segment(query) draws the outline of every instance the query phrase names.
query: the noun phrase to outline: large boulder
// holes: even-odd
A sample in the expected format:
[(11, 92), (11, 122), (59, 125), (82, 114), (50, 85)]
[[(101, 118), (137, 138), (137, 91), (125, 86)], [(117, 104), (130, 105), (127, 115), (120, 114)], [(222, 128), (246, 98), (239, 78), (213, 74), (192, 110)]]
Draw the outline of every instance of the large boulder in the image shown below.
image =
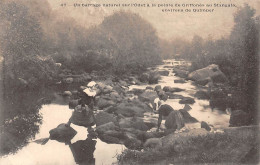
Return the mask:
[(133, 104), (129, 103), (123, 103), (119, 104), (116, 108), (115, 112), (116, 114), (120, 114), (126, 117), (131, 117), (136, 116), (143, 117), (144, 112), (146, 112), (146, 110)]
[(241, 110), (235, 110), (233, 111), (232, 112), (230, 118), (230, 122), (229, 120), (230, 125), (228, 126), (233, 127), (245, 126), (248, 125), (250, 123), (249, 118), (250, 120), (249, 114)]
[(111, 114), (104, 112), (99, 112), (99, 113), (95, 115), (96, 121), (96, 126), (99, 126), (107, 123), (112, 122), (116, 123), (117, 121), (115, 117)]
[(223, 72), (220, 70), (218, 65), (212, 64), (206, 67), (195, 71), (190, 73), (188, 76), (188, 79), (190, 79), (194, 81), (199, 81), (211, 78), (213, 81), (214, 82), (226, 82), (227, 80), (227, 79)]
[(181, 78), (187, 78), (189, 73), (188, 71), (180, 69), (174, 68), (173, 72), (175, 73), (175, 76), (177, 76)]
[(127, 148), (135, 150), (137, 149), (141, 149), (142, 145), (142, 142), (138, 139), (137, 138), (135, 135), (129, 132), (126, 132), (125, 135), (126, 141), (125, 139), (124, 144)]
[(157, 98), (158, 97), (157, 92), (151, 90), (148, 90), (144, 91), (140, 96), (139, 94), (139, 98), (141, 101), (148, 102), (153, 102), (155, 98)]
[(60, 142), (68, 142), (78, 133), (71, 127), (65, 125), (67, 124), (63, 123), (59, 125), (55, 128), (49, 131), (50, 137), (50, 139), (59, 141)]
[(148, 80), (149, 84), (154, 84), (158, 83), (158, 82), (160, 78), (160, 74), (159, 74), (156, 72), (150, 72), (149, 77), (149, 82)]
[(97, 102), (97, 106), (101, 109), (111, 106), (115, 105), (115, 102), (111, 100), (108, 100), (103, 98), (99, 98)]
[(145, 147), (143, 148), (158, 148), (162, 147), (162, 139), (160, 138), (151, 138), (149, 139), (145, 142), (143, 146)]
[(96, 127), (96, 130), (98, 134), (102, 134), (106, 132), (106, 131), (113, 130), (119, 130), (119, 127), (114, 124), (113, 122), (109, 122), (109, 123), (104, 124)]
[(109, 130), (103, 133), (104, 134), (99, 134), (99, 136), (98, 137), (103, 141), (107, 143), (119, 144), (123, 144), (123, 140), (125, 137), (125, 136), (123, 131)]
[(195, 102), (195, 100), (193, 98), (189, 97), (185, 97), (183, 98), (178, 102), (181, 104), (194, 104)]

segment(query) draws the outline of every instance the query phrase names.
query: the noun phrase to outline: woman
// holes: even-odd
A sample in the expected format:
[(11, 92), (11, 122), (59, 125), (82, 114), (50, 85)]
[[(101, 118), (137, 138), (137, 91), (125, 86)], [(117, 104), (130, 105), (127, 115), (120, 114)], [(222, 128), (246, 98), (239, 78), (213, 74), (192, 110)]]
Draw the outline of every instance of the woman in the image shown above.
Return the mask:
[(79, 101), (79, 105), (77, 105), (71, 117), (66, 125), (66, 126), (70, 126), (71, 123), (81, 126), (88, 127), (88, 131), (89, 130), (93, 129), (91, 127), (95, 125), (95, 119), (93, 111), (94, 106), (94, 102), (96, 94), (95, 90), (94, 89), (96, 85), (96, 83), (92, 81), (88, 84), (86, 89), (80, 91), (79, 94), (80, 99)]

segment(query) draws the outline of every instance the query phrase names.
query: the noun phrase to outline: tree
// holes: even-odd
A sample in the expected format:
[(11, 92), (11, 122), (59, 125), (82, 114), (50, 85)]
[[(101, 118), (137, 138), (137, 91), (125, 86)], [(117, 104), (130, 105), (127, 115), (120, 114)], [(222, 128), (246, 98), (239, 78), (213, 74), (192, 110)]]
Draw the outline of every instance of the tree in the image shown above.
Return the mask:
[(257, 99), (258, 75), (259, 71), (258, 66), (259, 56), (258, 52), (259, 44), (259, 24), (258, 26), (255, 18), (254, 17), (256, 11), (246, 4), (243, 8), (240, 8), (234, 16), (235, 24), (230, 36), (230, 40), (232, 48), (232, 54), (231, 59), (233, 62), (234, 69), (234, 73), (237, 77), (238, 82), (238, 86), (242, 91), (244, 98), (246, 102), (244, 109), (250, 113), (252, 121), (256, 121), (257, 104), (258, 100)]

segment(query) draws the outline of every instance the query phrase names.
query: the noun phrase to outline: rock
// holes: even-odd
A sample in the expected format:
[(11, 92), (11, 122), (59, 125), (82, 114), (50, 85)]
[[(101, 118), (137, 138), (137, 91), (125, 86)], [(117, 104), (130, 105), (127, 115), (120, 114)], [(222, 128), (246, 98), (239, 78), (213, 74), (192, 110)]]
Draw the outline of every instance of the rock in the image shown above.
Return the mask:
[(120, 119), (119, 124), (120, 128), (133, 128), (134, 121), (133, 123), (132, 118), (122, 118), (124, 119)]
[(104, 124), (96, 127), (96, 130), (98, 134), (102, 134), (106, 132), (106, 131), (113, 130), (119, 130), (119, 127), (114, 124), (113, 122), (109, 122), (109, 123)]
[(149, 86), (148, 87), (147, 85), (146, 90), (154, 90), (153, 87)]
[(69, 91), (64, 91), (62, 95), (65, 96), (72, 96), (72, 93)]
[(163, 91), (168, 92), (173, 92), (171, 93), (175, 92), (179, 92), (184, 91), (184, 89), (176, 88), (168, 86), (165, 86), (163, 89)]
[(149, 127), (142, 121), (138, 121), (140, 122), (134, 122), (133, 124), (133, 128), (143, 131), (145, 131), (149, 130)]
[(227, 80), (226, 76), (224, 74), (219, 68), (219, 66), (215, 64), (212, 64), (206, 67), (195, 71), (190, 73), (188, 76), (188, 78), (194, 81), (198, 81), (203, 80), (210, 78), (214, 81), (212, 82), (226, 82)]
[(145, 142), (143, 146), (145, 147), (143, 148), (158, 148), (162, 147), (162, 142), (161, 138), (151, 138), (149, 139)]
[(160, 138), (164, 136), (165, 136), (164, 132), (144, 132), (142, 136), (144, 137), (142, 137), (144, 142), (145, 141), (148, 139), (155, 138)]
[(169, 99), (183, 99), (184, 97), (184, 96), (176, 94), (174, 94), (170, 92), (166, 92), (167, 96), (168, 94)]
[(101, 98), (99, 100), (98, 98), (97, 106), (101, 109), (111, 106), (115, 105), (115, 102), (111, 100), (108, 100)]
[(154, 91), (158, 92), (158, 91), (162, 90), (162, 89), (161, 85), (156, 85), (154, 89)]
[(208, 92), (204, 91), (197, 91), (194, 96), (198, 98), (199, 99), (204, 100), (208, 100), (210, 98)]
[(124, 144), (127, 148), (135, 150), (140, 149), (141, 149), (142, 145), (142, 142), (136, 138), (131, 136), (127, 136), (127, 138), (124, 143)]
[(250, 123), (249, 119), (250, 120), (249, 114), (241, 110), (235, 110), (231, 112), (231, 114), (229, 123), (230, 125), (228, 126), (233, 127), (245, 126), (249, 124)]
[(207, 78), (205, 79), (197, 80), (196, 83), (200, 85), (204, 86), (208, 84), (210, 80), (211, 79)]
[(99, 112), (99, 113), (95, 115), (96, 121), (96, 126), (98, 126), (111, 122), (115, 123), (117, 122), (115, 117), (111, 114), (104, 112)]
[(158, 96), (156, 92), (151, 90), (148, 90), (144, 91), (140, 96), (139, 94), (139, 98), (141, 101), (148, 102), (153, 102), (155, 98), (159, 97)]
[(139, 107), (135, 105), (128, 103), (128, 104), (126, 103), (123, 103), (119, 104), (116, 108), (115, 114), (116, 112), (116, 114), (120, 114), (124, 116), (129, 117), (137, 116), (141, 117), (145, 116), (143, 114), (146, 110)]
[(50, 137), (50, 139), (59, 141), (60, 142), (67, 142), (71, 140), (77, 133), (72, 127), (67, 127), (66, 128), (65, 123), (61, 123), (63, 124), (60, 124), (55, 128), (49, 131)]
[(169, 71), (167, 70), (161, 70), (163, 71), (158, 71), (157, 73), (163, 76), (168, 76), (169, 75)]
[(104, 134), (99, 134), (99, 138), (103, 141), (107, 143), (119, 144), (123, 144), (123, 139), (125, 138), (124, 133), (125, 132), (113, 130), (109, 130), (103, 133)]
[(183, 70), (175, 68), (174, 68), (173, 72), (175, 73), (175, 76), (177, 76), (181, 78), (187, 78), (189, 73), (188, 71)]
[(124, 143), (120, 140), (122, 139), (116, 138), (118, 137), (111, 136), (104, 134), (98, 136), (102, 141), (107, 143), (110, 144), (121, 144)]
[(145, 90), (143, 89), (134, 88), (130, 91), (134, 93), (132, 94), (138, 95), (142, 94)]
[(185, 97), (183, 98), (178, 102), (181, 104), (194, 104), (195, 102), (193, 98), (189, 97)]
[(63, 82), (69, 84), (73, 83), (73, 78), (69, 77), (71, 78), (65, 78), (64, 77)]
[(159, 74), (155, 72), (151, 72), (149, 75), (149, 82), (148, 80), (149, 84), (154, 84), (158, 83), (159, 79), (160, 79), (160, 75)]
[(178, 79), (173, 81), (175, 82), (173, 83), (183, 83), (181, 84), (185, 83), (185, 80), (184, 79)]
[(78, 104), (79, 100), (70, 100), (69, 103), (69, 107), (70, 109), (74, 109), (79, 103)]
[(198, 120), (191, 116), (186, 110), (182, 109), (178, 110), (180, 111), (184, 119), (185, 123), (194, 123), (198, 122)]
[(201, 123), (201, 128), (203, 128), (207, 130), (208, 131), (212, 130), (211, 129), (207, 123), (203, 121)]

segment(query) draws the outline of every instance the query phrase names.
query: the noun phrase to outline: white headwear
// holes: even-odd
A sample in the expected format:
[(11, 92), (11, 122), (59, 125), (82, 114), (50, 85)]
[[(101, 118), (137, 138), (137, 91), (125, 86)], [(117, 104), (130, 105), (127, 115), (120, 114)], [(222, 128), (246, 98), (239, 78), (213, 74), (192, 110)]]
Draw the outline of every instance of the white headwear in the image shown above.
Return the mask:
[(96, 91), (89, 88), (87, 88), (82, 91), (85, 93), (89, 96), (96, 96)]
[(87, 87), (92, 87), (96, 85), (96, 82), (92, 81), (88, 83)]

